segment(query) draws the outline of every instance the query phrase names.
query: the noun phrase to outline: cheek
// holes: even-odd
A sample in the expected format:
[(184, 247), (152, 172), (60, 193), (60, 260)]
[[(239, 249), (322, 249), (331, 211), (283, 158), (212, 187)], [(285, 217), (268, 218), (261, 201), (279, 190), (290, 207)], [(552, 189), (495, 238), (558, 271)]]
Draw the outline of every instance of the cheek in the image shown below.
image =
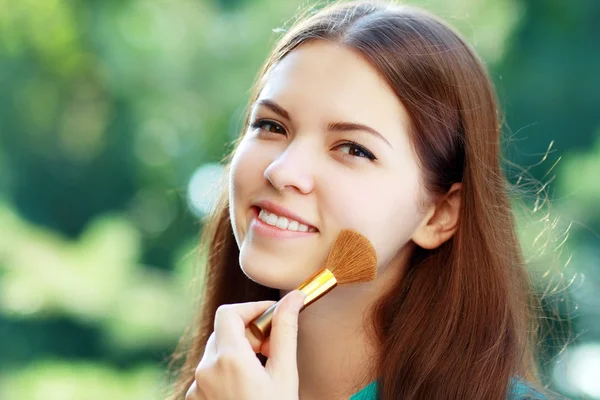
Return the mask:
[(242, 140), (233, 157), (232, 162), (230, 176), (230, 185), (231, 189), (234, 194), (233, 199), (235, 201), (239, 199), (238, 193), (247, 191), (248, 189), (249, 178), (256, 174), (256, 167), (257, 161), (253, 156), (249, 144)]
[(415, 174), (401, 176), (397, 173), (387, 175), (381, 174), (359, 181), (347, 180), (339, 180), (336, 185), (330, 187), (331, 195), (335, 200), (331, 207), (336, 222), (340, 227), (354, 229), (363, 234), (371, 241), (377, 251), (380, 266), (387, 264), (410, 240), (411, 236), (422, 220), (423, 216), (419, 209), (419, 181)]
[(232, 159), (229, 177), (230, 200), (230, 217), (235, 236), (239, 243), (243, 236), (247, 228), (244, 224), (250, 204), (251, 195), (257, 191), (262, 183), (263, 170), (266, 168), (264, 158), (250, 141), (244, 139), (238, 147)]
[(240, 189), (245, 189), (249, 187), (256, 189), (256, 183), (264, 181), (264, 172), (271, 162), (276, 159), (281, 152), (281, 148), (276, 145), (266, 143), (248, 134), (242, 140), (237, 148), (233, 157), (230, 178), (230, 183)]

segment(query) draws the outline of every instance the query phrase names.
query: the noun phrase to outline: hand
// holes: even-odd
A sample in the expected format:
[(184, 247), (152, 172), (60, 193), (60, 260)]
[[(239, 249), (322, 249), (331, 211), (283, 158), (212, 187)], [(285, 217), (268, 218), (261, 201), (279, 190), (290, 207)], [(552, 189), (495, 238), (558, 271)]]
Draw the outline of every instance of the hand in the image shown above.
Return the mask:
[[(298, 315), (303, 303), (305, 294), (296, 290), (286, 295), (278, 305), (273, 318), (270, 340), (263, 344), (255, 338), (246, 327), (255, 318), (271, 306), (275, 302), (267, 301), (227, 305), (220, 306), (216, 312), (214, 330), (209, 339), (203, 356), (195, 372), (195, 379), (186, 395), (185, 400), (262, 400), (266, 399), (297, 400), (299, 387), (296, 356), (297, 348)], [(259, 351), (269, 357), (264, 368), (256, 355)]]

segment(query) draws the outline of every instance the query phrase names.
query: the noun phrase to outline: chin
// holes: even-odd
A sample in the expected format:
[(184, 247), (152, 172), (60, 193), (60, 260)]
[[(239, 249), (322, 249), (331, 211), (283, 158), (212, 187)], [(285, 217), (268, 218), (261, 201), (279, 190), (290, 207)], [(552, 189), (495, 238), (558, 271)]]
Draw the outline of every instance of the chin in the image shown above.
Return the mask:
[(273, 274), (273, 272), (268, 270), (263, 267), (255, 268), (251, 266), (244, 265), (244, 263), (240, 263), (240, 266), (245, 275), (251, 280), (263, 286), (281, 290), (293, 290), (301, 283), (289, 276), (284, 276), (281, 274)]
[(245, 275), (251, 280), (261, 285), (275, 289), (291, 291), (296, 288), (308, 277), (315, 271), (308, 269), (306, 265), (294, 265), (290, 262), (282, 262), (281, 258), (269, 257), (258, 257), (241, 252), (239, 262), (241, 268)]

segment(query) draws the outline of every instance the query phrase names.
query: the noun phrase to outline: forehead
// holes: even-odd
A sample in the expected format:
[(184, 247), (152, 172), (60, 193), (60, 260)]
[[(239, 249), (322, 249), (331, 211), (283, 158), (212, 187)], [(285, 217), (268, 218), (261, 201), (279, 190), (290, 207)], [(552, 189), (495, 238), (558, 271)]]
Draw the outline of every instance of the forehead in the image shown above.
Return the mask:
[(374, 120), (383, 119), (405, 126), (406, 114), (402, 105), (387, 83), (375, 68), (355, 51), (337, 44), (321, 41), (314, 41), (305, 44), (292, 51), (270, 70), (264, 77), (264, 85), (259, 97), (275, 100), (293, 113), (317, 112), (322, 114), (329, 113), (330, 117)]

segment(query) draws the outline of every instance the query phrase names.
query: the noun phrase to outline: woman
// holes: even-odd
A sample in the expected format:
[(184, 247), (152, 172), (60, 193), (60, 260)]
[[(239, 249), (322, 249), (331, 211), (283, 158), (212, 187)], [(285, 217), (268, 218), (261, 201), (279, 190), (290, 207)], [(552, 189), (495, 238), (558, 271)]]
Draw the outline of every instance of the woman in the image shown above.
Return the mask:
[[(188, 343), (173, 398), (193, 399), (503, 399), (544, 398), (532, 388), (539, 384), (533, 357), (535, 303), (520, 250), (501, 167), (498, 112), (492, 86), (478, 57), (457, 33), (440, 20), (421, 10), (375, 2), (332, 5), (296, 23), (279, 42), (262, 70), (252, 96), (246, 125), (228, 166), (229, 185), (205, 233), (208, 262), (203, 308)], [(350, 227), (366, 236), (376, 248), (378, 259), (378, 277), (374, 282), (339, 287), (298, 315), (302, 299), (294, 288), (323, 264), (330, 247), (341, 229)], [(245, 324), (289, 292), (276, 313), (270, 342), (254, 347), (245, 336)]]

